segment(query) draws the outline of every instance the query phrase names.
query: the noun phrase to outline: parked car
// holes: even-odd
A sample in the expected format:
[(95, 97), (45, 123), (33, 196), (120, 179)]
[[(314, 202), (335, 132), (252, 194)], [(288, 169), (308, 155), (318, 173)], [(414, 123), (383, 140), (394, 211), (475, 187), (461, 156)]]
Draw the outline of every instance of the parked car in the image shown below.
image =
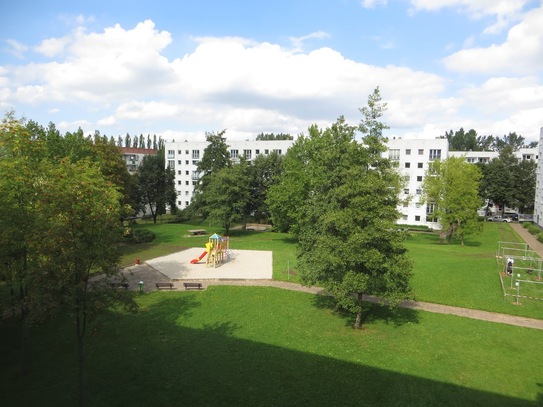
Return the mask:
[(511, 222), (511, 219), (509, 218), (504, 218), (501, 216), (495, 216), (487, 218), (487, 221), (498, 222)]

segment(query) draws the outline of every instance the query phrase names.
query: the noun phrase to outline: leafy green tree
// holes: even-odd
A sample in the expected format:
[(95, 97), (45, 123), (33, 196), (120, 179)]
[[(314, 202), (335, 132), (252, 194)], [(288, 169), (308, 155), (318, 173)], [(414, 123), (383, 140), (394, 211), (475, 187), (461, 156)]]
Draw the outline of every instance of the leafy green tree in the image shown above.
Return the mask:
[(63, 160), (57, 165), (51, 165), (48, 171), (43, 174), (39, 187), (39, 199), (37, 203), (38, 217), (36, 233), (41, 237), (39, 245), (35, 246), (39, 261), (39, 271), (34, 276), (34, 284), (38, 287), (43, 287), (37, 302), (31, 308), (31, 312), (46, 304), (50, 308), (58, 307), (73, 316), (78, 352), (78, 401), (80, 406), (84, 406), (84, 343), (86, 330), (89, 322), (114, 304), (119, 303), (131, 308), (136, 307), (129, 297), (113, 290), (108, 283), (119, 278), (118, 262), (120, 257), (119, 244), (122, 234), (119, 219), (121, 210), (119, 193), (113, 184), (105, 179), (99, 168), (88, 160), (73, 163), (68, 160)]
[(166, 168), (165, 161), (165, 155), (163, 150), (159, 150), (156, 155), (148, 155), (143, 158), (141, 165), (137, 168), (135, 183), (135, 193), (140, 203), (150, 210), (155, 224), (158, 215), (166, 213), (166, 207), (168, 203), (174, 211), (176, 194), (174, 181), (175, 175), (172, 169)]
[(471, 129), (466, 133), (462, 127), (458, 131), (454, 132), (451, 130), (445, 133), (445, 137), (449, 142), (449, 149), (452, 151), (488, 151), (494, 148), (495, 140), (493, 136), (479, 136), (475, 130)]
[(226, 130), (217, 133), (213, 132), (206, 132), (206, 140), (208, 144), (204, 150), (202, 158), (198, 164), (197, 169), (200, 176), (197, 184), (194, 189), (194, 194), (188, 211), (194, 214), (202, 215), (204, 217), (210, 215), (205, 211), (208, 206), (205, 200), (205, 192), (215, 173), (220, 170), (231, 165), (230, 155), (224, 134)]
[[(270, 211), (273, 228), (280, 232), (285, 232), (289, 231), (297, 233), (303, 213), (301, 209), (309, 196), (311, 187), (309, 170), (306, 164), (312, 160), (313, 152), (311, 138), (301, 134), (289, 149), (284, 157), (283, 164), (284, 170), (274, 183), (269, 188), (266, 202)], [(318, 126), (314, 125), (309, 128), (309, 135), (319, 132)]]
[(481, 207), (482, 201), (479, 195), (479, 182), (482, 176), (481, 172), (477, 166), (466, 162), (463, 157), (450, 157), (444, 160), (436, 160), (431, 162), (425, 176), (423, 184), (423, 199), (427, 206), (435, 209), (427, 216), (435, 216), (444, 227), (449, 228), (448, 239), (455, 235), (460, 241), (463, 246), (465, 236), (481, 232), (483, 224), (479, 222), (477, 210)]
[(246, 213), (246, 209), (249, 198), (249, 178), (247, 174), (247, 165), (243, 160), (241, 163), (226, 167), (214, 172), (204, 192), (206, 205), (204, 210), (207, 214), (207, 220), (211, 223), (217, 223), (222, 226), (226, 235), (229, 235), (230, 229), (233, 223), (244, 220)]
[(506, 146), (501, 151), (498, 157), (493, 159), (489, 163), (478, 165), (484, 175), (481, 181), (479, 194), (485, 199), (504, 208), (515, 204), (515, 193), (514, 189), (515, 181), (513, 168), (519, 163), (513, 153), (513, 148), (510, 146)]
[(494, 141), (494, 150), (501, 152), (505, 148), (509, 146), (514, 151), (516, 151), (524, 146), (525, 139), (521, 136), (516, 134), (516, 132), (510, 132), (508, 135), (504, 135), (500, 138), (496, 137)]
[[(307, 285), (323, 285), (340, 306), (355, 314), (354, 328), (360, 328), (362, 324), (363, 294), (378, 295), (392, 306), (410, 296), (411, 261), (403, 244), (404, 235), (398, 232), (394, 226), (399, 216), (397, 209), (402, 179), (397, 171), (392, 168), (390, 161), (381, 155), (386, 149), (383, 131), (387, 126), (379, 120), (387, 106), (382, 102), (378, 87), (368, 98), (368, 107), (361, 109), (363, 119), (358, 127), (348, 125), (342, 116), (329, 128), (322, 130), (315, 126), (310, 127), (308, 137), (298, 144), (298, 151), (285, 161), (301, 158), (297, 165), (290, 163), (285, 168), (286, 175), (292, 167), (302, 174), (300, 188), (292, 193), (301, 197), (298, 208), (287, 214), (297, 225), (296, 231), (299, 238), (299, 266), (302, 282)], [(356, 140), (356, 129), (364, 136), (359, 144)], [(297, 185), (287, 176), (291, 188)]]
[(275, 152), (268, 155), (259, 155), (253, 160), (252, 165), (248, 167), (249, 179), (250, 197), (247, 210), (247, 214), (252, 214), (256, 221), (268, 221), (270, 217), (270, 211), (268, 207), (267, 200), (268, 192), (271, 186), (275, 184), (278, 180), (283, 171), (283, 156)]
[(535, 199), (536, 177), (537, 164), (536, 161), (530, 160), (519, 160), (518, 164), (513, 168), (513, 172), (514, 206), (518, 208), (521, 213), (529, 213), (533, 212)]

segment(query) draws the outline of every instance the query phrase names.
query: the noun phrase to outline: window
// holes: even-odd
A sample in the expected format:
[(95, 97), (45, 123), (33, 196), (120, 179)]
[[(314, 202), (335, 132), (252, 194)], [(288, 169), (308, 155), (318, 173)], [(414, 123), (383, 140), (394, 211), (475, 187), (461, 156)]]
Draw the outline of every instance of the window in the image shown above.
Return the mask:
[(282, 150), (280, 149), (275, 149), (272, 151), (280, 155), (282, 154)]
[(417, 168), (423, 168), (423, 163), (418, 163), (417, 166)]
[(417, 176), (417, 182), (422, 182), (423, 177), (421, 176)]
[(177, 185), (179, 185), (183, 184), (182, 183), (179, 179), (177, 183), (179, 184)]
[(407, 189), (404, 189), (404, 194), (407, 195), (409, 194), (409, 189), (405, 188)]
[(407, 221), (408, 219), (408, 215), (404, 214), (402, 214), (402, 220)]
[(185, 160), (185, 164), (188, 165), (189, 165), (189, 160)]
[(185, 201), (185, 206), (189, 206), (189, 201)]
[(420, 218), (422, 218), (418, 215), (415, 216), (415, 221), (420, 222)]
[(255, 150), (255, 155), (259, 155), (260, 154), (260, 150), (258, 149)]
[(167, 158), (174, 158), (175, 156), (175, 150), (168, 150), (167, 154)]
[(178, 160), (178, 165), (182, 165), (182, 160)]
[(400, 150), (398, 149), (390, 149), (389, 152), (389, 159), (393, 161), (398, 161), (400, 158)]
[(168, 160), (168, 168), (173, 169), (175, 168), (175, 160)]
[(197, 171), (192, 171), (192, 180), (198, 180), (199, 178), (199, 172)]
[(185, 154), (188, 155), (189, 154), (189, 150), (185, 150)]
[(190, 174), (188, 170), (186, 172), (185, 170), (185, 175), (189, 175)]
[(421, 207), (421, 203), (420, 202), (416, 202), (415, 206), (416, 208), (420, 208)]
[(182, 151), (180, 150), (178, 150), (178, 155), (181, 155), (182, 153)]
[(426, 211), (426, 221), (429, 222), (437, 222), (437, 218), (434, 213), (436, 207), (435, 202), (430, 202), (427, 204)]
[(410, 163), (408, 162), (405, 163), (405, 168), (410, 168)]
[(178, 175), (182, 175), (182, 171), (180, 170), (178, 170), (177, 173)]
[(269, 150), (267, 149), (264, 150), (266, 155), (270, 154), (269, 153)]
[(417, 195), (421, 195), (422, 194), (422, 190), (420, 189), (416, 189), (416, 193)]
[(424, 149), (418, 149), (418, 155), (424, 155)]
[(244, 151), (244, 155), (246, 159), (250, 160), (252, 157), (252, 150), (245, 149)]
[(237, 149), (233, 149), (231, 150), (230, 151), (230, 158), (233, 159), (237, 159), (239, 153)]
[(195, 160), (199, 160), (200, 158), (200, 151), (198, 150), (192, 150), (192, 159)]
[(440, 160), (441, 158), (441, 149), (430, 149), (429, 152), (429, 158), (431, 161), (434, 160)]
[(185, 191), (185, 195), (188, 196), (189, 195), (189, 191)]
[(402, 204), (403, 207), (406, 208), (408, 207), (408, 202), (406, 201), (405, 200)]
[(189, 181), (185, 181), (185, 185), (188, 186), (189, 186)]
[(411, 155), (411, 149), (406, 149), (405, 152), (406, 155)]
[(406, 183), (408, 183), (410, 181), (410, 177), (409, 175), (405, 175), (403, 178)]

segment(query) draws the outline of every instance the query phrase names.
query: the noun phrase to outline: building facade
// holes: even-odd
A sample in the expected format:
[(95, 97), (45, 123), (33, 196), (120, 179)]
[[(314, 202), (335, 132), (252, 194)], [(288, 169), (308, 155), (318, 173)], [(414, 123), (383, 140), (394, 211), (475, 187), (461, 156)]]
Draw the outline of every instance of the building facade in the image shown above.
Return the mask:
[(536, 177), (536, 186), (534, 208), (534, 217), (533, 221), (542, 228), (543, 226), (543, 126), (540, 130), (540, 138), (538, 148), (538, 161)]
[[(200, 176), (197, 169), (198, 164), (203, 157), (204, 151), (208, 144), (206, 141), (186, 141), (182, 142), (165, 142), (166, 165), (175, 171), (175, 185), (177, 196), (177, 207), (182, 210), (189, 205), (194, 193), (194, 189)], [(228, 149), (230, 153), (230, 157), (234, 162), (244, 156), (249, 163), (260, 155), (268, 155), (275, 152), (283, 156), (294, 142), (293, 140), (257, 140), (255, 141), (227, 141)]]
[(129, 173), (134, 174), (141, 163), (144, 157), (148, 155), (156, 155), (159, 150), (153, 149), (136, 148), (126, 147), (121, 147), (123, 161), (125, 162), (127, 169)]

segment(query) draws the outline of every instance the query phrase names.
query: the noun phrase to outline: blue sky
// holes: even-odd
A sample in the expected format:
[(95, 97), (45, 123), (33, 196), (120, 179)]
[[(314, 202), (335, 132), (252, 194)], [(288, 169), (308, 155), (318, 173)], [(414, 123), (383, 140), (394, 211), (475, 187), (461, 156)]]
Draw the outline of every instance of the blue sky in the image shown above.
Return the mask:
[(205, 132), (225, 129), (229, 139), (252, 139), (261, 132), (301, 134), (313, 123), (326, 127), (342, 114), (354, 125), (360, 120), (359, 108), (365, 106), (369, 95), (377, 85), (389, 108), (383, 120), (390, 126), (388, 137), (438, 137), (448, 130), (475, 128), (479, 134), (500, 136), (515, 131), (530, 141), (537, 140), (543, 123), (543, 5), (541, 0), (356, 0), (248, 2), (244, 1), (155, 1), (71, 1), (3, 0), (0, 4), (0, 112), (14, 109), (16, 114), (46, 125), (51, 121), (62, 131), (73, 131), (80, 127), (88, 134), (98, 130), (105, 135), (156, 134), (168, 139), (204, 139)]

